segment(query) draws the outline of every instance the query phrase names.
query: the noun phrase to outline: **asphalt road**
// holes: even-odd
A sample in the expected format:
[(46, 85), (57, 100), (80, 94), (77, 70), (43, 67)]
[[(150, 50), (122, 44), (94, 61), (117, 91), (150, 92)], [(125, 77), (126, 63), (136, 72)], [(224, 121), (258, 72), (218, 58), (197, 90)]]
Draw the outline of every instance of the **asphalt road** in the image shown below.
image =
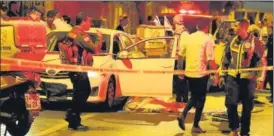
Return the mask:
[[(84, 132), (80, 132), (72, 131), (67, 129), (67, 123), (63, 119), (65, 115), (65, 110), (68, 105), (66, 104), (62, 104), (58, 105), (55, 105), (54, 108), (48, 109), (42, 112), (40, 116), (35, 121), (28, 135), (29, 136), (38, 136), (42, 135), (49, 136), (138, 136), (192, 136), (199, 135), (190, 132), (192, 125), (193, 115), (193, 111), (188, 115), (186, 123), (187, 130), (184, 132), (178, 127), (176, 118), (179, 113), (152, 113), (120, 112), (103, 112), (96, 106), (88, 106), (87, 112), (82, 115), (83, 124), (89, 126), (91, 130)], [(273, 107), (265, 97), (269, 94), (260, 94), (258, 99), (261, 104), (257, 104), (252, 115), (251, 136), (272, 136), (273, 132)], [(199, 134), (202, 136), (219, 136), (228, 135), (228, 131), (229, 131), (227, 122), (220, 122), (212, 121), (212, 117), (208, 114), (211, 109), (224, 109), (223, 102), (224, 104), (224, 96), (216, 96), (212, 95), (207, 97), (207, 102), (205, 108), (205, 113), (202, 118), (201, 125), (208, 132), (204, 134)]]

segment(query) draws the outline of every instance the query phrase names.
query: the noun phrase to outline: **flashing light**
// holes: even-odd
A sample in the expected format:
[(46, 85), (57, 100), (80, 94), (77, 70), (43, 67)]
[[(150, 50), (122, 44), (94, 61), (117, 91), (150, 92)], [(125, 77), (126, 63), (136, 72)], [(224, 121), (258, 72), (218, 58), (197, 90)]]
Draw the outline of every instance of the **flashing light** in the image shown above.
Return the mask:
[(182, 14), (197, 14), (199, 12), (194, 10), (189, 10), (181, 9), (179, 12)]
[(179, 12), (182, 14), (183, 14), (187, 13), (187, 11), (183, 9), (182, 8)]
[(188, 13), (191, 14), (195, 14), (197, 12), (193, 10), (189, 10)]

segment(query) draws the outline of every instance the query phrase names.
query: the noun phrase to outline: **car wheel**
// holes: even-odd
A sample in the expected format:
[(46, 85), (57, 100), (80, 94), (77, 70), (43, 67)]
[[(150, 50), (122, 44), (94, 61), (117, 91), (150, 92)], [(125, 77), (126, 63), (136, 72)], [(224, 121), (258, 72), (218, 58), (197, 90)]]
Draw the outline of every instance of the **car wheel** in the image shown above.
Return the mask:
[(106, 98), (104, 104), (106, 108), (112, 108), (114, 103), (115, 95), (116, 88), (115, 81), (113, 77), (111, 77), (108, 83)]

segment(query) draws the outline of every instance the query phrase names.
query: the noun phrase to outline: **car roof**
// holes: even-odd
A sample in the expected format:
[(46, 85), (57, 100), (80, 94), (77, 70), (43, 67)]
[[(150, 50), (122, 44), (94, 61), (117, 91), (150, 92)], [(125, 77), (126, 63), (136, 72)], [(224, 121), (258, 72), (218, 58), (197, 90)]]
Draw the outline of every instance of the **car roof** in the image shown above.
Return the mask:
[[(127, 34), (125, 32), (112, 29), (102, 28), (98, 28), (92, 27), (94, 28), (90, 28), (87, 32), (94, 33), (96, 33), (97, 29), (98, 30), (102, 32), (102, 34), (110, 35), (114, 33), (114, 34), (117, 33), (123, 33)], [(54, 30), (48, 33), (59, 32), (68, 32), (71, 30)]]

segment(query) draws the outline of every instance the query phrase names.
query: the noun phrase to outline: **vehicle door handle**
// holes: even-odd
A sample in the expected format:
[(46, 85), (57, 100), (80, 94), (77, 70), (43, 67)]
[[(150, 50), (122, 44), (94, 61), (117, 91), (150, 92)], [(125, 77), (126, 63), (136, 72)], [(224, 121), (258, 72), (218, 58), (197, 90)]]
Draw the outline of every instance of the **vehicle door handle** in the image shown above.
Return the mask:
[(162, 68), (172, 68), (172, 65), (168, 66), (162, 66)]

